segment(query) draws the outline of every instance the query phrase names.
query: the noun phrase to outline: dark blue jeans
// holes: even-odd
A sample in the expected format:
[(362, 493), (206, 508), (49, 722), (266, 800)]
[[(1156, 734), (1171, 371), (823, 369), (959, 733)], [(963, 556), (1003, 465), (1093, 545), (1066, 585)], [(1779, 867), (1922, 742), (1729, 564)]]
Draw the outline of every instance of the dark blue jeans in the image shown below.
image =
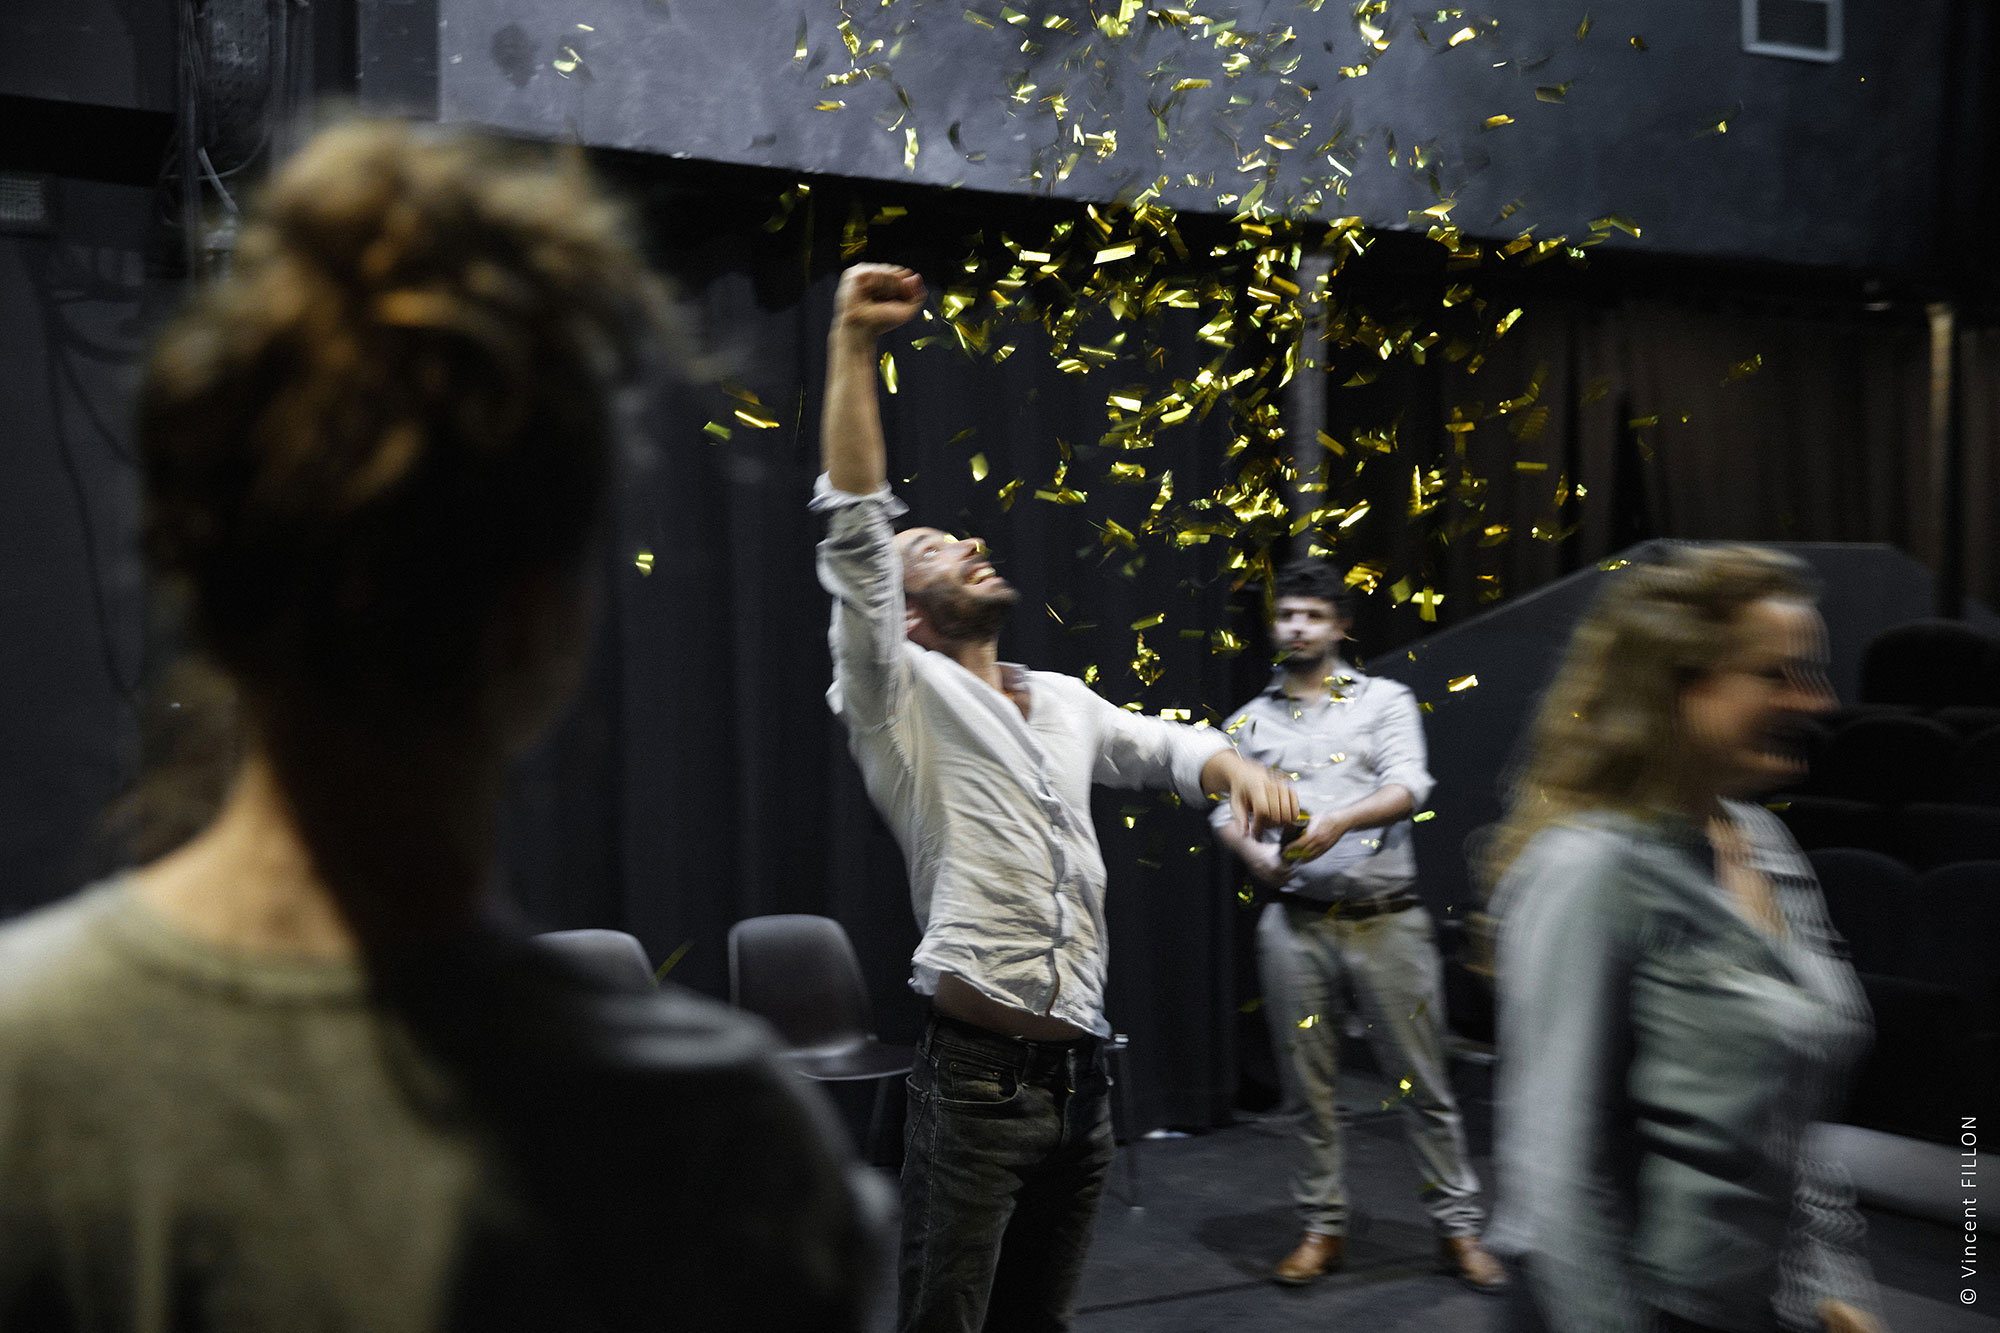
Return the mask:
[(1006, 1332), (1069, 1329), (1097, 1208), (1114, 1152), (1101, 1044), (1094, 1037), (1061, 1044), (1008, 1038), (942, 1016), (932, 1016), (908, 1082), (909, 1106), (903, 1174), (899, 1328), (905, 1333), (974, 1333), (985, 1328)]

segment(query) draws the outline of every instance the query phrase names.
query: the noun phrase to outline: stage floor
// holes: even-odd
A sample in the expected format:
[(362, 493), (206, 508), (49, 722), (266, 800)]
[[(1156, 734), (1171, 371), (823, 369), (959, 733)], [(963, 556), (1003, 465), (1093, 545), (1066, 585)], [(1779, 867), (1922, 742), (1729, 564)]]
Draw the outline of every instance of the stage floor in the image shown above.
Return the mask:
[[(1433, 1233), (1417, 1193), (1419, 1178), (1393, 1106), (1383, 1109), (1388, 1085), (1363, 1066), (1343, 1071), (1351, 1220), (1347, 1267), (1307, 1288), (1285, 1288), (1269, 1282), (1267, 1272), (1299, 1239), (1288, 1183), (1295, 1152), (1290, 1121), (1265, 1117), (1184, 1137), (1154, 1138), (1121, 1147), (1086, 1270), (1077, 1325), (1079, 1333), (1284, 1333), (1323, 1328), (1372, 1333), (1499, 1330), (1504, 1299), (1477, 1294), (1435, 1269)], [(2000, 1320), (1960, 1306), (1956, 1259), (1961, 1236), (1942, 1225), (1867, 1209), (1869, 1255), (1881, 1288), (1889, 1333), (1997, 1333)], [(1476, 1169), (1490, 1188), (1491, 1104), (1484, 1067), (1454, 1063)], [(1983, 1274), (1978, 1280), (1980, 1307), (2000, 1306), (2000, 1288)], [(873, 1323), (883, 1333), (894, 1328), (891, 1296)]]
[[(1133, 1177), (1121, 1160), (1102, 1211), (1082, 1293), (1079, 1333), (1234, 1333), (1333, 1328), (1383, 1333), (1498, 1328), (1503, 1300), (1475, 1293), (1435, 1269), (1433, 1234), (1417, 1193), (1419, 1178), (1394, 1109), (1381, 1109), (1387, 1086), (1359, 1072), (1343, 1081), (1343, 1104), (1349, 1108), (1348, 1181), (1352, 1213), (1346, 1269), (1307, 1288), (1279, 1288), (1265, 1275), (1299, 1238), (1287, 1187), (1294, 1154), (1290, 1123), (1270, 1118), (1184, 1138), (1148, 1139), (1120, 1150), (1137, 1153), (1137, 1208), (1130, 1207)], [(1957, 1235), (1946, 1227), (1870, 1210), (1869, 1245), (1891, 1333), (1994, 1333), (2000, 1322), (1958, 1304)], [(1490, 1185), (1490, 1108), (1477, 1070), (1466, 1069), (1460, 1084), (1478, 1174)], [(2000, 1288), (1981, 1276), (1980, 1297), (2000, 1305)]]

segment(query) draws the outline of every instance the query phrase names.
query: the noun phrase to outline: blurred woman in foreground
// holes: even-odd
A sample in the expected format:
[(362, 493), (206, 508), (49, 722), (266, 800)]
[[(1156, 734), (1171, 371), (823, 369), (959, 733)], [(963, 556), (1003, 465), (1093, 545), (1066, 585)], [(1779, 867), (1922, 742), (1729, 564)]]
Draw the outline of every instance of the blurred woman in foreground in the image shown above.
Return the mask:
[(1747, 799), (1798, 777), (1803, 724), (1833, 703), (1823, 675), (1824, 637), (1807, 568), (1789, 556), (1747, 547), (1682, 548), (1662, 563), (1616, 572), (1574, 639), (1535, 720), (1526, 766), (1494, 845), (1500, 1069), (1496, 1151), (1501, 1193), (1491, 1247), (1514, 1258), (1528, 1278), (1514, 1310), (1519, 1326), (1571, 1333), (1660, 1330), (1875, 1330), (1871, 1281), (1859, 1252), (1862, 1224), (1836, 1171), (1802, 1152), (1810, 1123), (1839, 1111), (1849, 1073), (1868, 1042), (1870, 1015), (1808, 865), (1777, 819)]
[(662, 309), (660, 291), (579, 160), (399, 124), (354, 122), (323, 132), (278, 174), (243, 231), (237, 263), (159, 342), (141, 399), (149, 560), (240, 700), (245, 756), (218, 817), (178, 851), (0, 929), (0, 1327), (37, 1329), (856, 1328), (873, 1275), (849, 1160), (822, 1104), (779, 1064), (759, 1026), (684, 994), (617, 992), (532, 950), (489, 901), (504, 771), (567, 699), (586, 645), (618, 434), (611, 390), (640, 366)]

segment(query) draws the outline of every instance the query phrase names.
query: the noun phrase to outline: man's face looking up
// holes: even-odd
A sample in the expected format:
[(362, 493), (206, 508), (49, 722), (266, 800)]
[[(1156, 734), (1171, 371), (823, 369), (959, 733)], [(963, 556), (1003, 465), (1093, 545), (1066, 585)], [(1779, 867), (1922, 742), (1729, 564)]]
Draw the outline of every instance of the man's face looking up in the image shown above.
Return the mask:
[(911, 637), (928, 647), (931, 640), (964, 642), (992, 637), (1019, 596), (1016, 590), (992, 568), (985, 543), (975, 537), (958, 538), (933, 528), (913, 528), (897, 535), (896, 543), (902, 565), (905, 600), (909, 613)]

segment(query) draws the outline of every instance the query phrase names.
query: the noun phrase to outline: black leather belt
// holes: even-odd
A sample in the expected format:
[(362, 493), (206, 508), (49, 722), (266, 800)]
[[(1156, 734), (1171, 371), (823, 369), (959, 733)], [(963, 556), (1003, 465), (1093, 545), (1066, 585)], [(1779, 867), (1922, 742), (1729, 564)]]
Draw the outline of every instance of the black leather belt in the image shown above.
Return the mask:
[(1294, 896), (1293, 900), (1303, 911), (1308, 909), (1346, 920), (1359, 920), (1402, 912), (1421, 905), (1421, 899), (1412, 892), (1401, 892), (1371, 898), (1324, 901)]

